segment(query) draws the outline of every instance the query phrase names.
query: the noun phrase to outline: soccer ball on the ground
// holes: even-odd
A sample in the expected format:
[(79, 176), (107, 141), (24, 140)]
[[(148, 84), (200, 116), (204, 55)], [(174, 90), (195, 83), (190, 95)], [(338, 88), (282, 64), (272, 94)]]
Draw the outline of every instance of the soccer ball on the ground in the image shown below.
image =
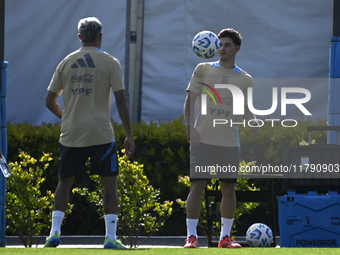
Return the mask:
[(273, 240), (273, 235), (272, 231), (267, 225), (260, 223), (256, 223), (251, 226), (248, 229), (246, 233), (246, 240), (249, 246), (256, 247), (266, 247), (270, 246)]
[(210, 31), (202, 31), (195, 35), (195, 36), (192, 41), (192, 47), (195, 54), (201, 58), (206, 59), (208, 59), (214, 57), (217, 53), (220, 47), (219, 43), (220, 43), (219, 39), (218, 39), (217, 35)]

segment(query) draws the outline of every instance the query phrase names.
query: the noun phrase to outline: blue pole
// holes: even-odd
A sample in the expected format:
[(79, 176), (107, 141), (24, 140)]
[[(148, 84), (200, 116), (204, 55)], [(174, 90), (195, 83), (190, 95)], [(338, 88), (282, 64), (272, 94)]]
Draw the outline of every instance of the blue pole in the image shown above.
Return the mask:
[[(5, 0), (0, 0), (0, 93), (3, 95), (2, 90), (4, 87), (6, 91), (6, 72), (7, 62), (4, 62), (5, 30)], [(5, 240), (6, 218), (5, 210), (6, 192), (6, 179), (1, 172), (0, 177), (0, 247), (5, 247)], [(4, 134), (2, 128), (1, 128), (0, 137), (0, 147), (3, 151), (7, 158), (7, 139), (6, 128), (4, 128)], [(2, 107), (2, 101), (1, 104), (1, 112), (6, 110), (6, 105), (4, 110)], [(6, 146), (6, 150), (2, 145), (5, 140)], [(4, 104), (6, 104), (6, 100), (4, 100)], [(1, 122), (1, 126), (3, 126)], [(7, 118), (6, 121), (7, 123)]]
[[(333, 3), (333, 36), (331, 42), (330, 56), (329, 65), (330, 72), (329, 77), (329, 89), (328, 112), (328, 122), (330, 126), (340, 126), (340, 103), (339, 99), (340, 93), (340, 1), (334, 0)], [(336, 136), (335, 131), (328, 131), (328, 143), (332, 144), (336, 144)]]
[[(340, 103), (339, 99), (340, 91), (340, 37), (333, 36), (331, 43), (330, 58), (330, 62), (329, 69), (330, 67), (329, 86), (329, 90), (328, 111), (328, 122), (330, 126), (340, 126)], [(328, 144), (336, 144), (336, 135), (334, 131), (328, 131)]]
[[(1, 116), (0, 121), (0, 148), (4, 157), (7, 158), (7, 152), (8, 148), (7, 141), (7, 128), (6, 130), (7, 122), (7, 106), (6, 102), (7, 88), (6, 84), (7, 72), (7, 68), (8, 62), (4, 61), (0, 61), (0, 112)], [(6, 179), (0, 171), (0, 247), (5, 247), (5, 243), (6, 221), (6, 212), (5, 208), (6, 196)]]

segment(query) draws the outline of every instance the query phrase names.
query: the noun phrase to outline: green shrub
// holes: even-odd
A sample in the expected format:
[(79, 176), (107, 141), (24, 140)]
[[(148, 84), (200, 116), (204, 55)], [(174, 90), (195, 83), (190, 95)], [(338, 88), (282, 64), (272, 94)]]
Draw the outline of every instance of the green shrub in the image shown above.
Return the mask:
[[(43, 194), (47, 190), (55, 191), (57, 186), (58, 180), (59, 147), (58, 142), (60, 134), (60, 123), (54, 124), (43, 123), (39, 126), (33, 125), (27, 122), (22, 123), (7, 123), (8, 147), (8, 153), (7, 162), (14, 162), (20, 160), (19, 155), (21, 149), (34, 158), (40, 158), (43, 152), (50, 152), (53, 160), (49, 162), (49, 167), (44, 171), (43, 176), (45, 180), (40, 186), (40, 190)], [(75, 204), (73, 211), (64, 221), (62, 228), (63, 234), (68, 235), (84, 234), (93, 235), (103, 235), (104, 224), (99, 220), (93, 220), (94, 217), (97, 217), (95, 210), (89, 210), (90, 207), (88, 203), (83, 197), (78, 194), (75, 194), (70, 197), (70, 204)], [(91, 187), (92, 182), (86, 172), (82, 172), (77, 176), (74, 186), (82, 185)], [(5, 235), (14, 235), (14, 233), (8, 228)], [(86, 214), (82, 213), (87, 210)]]
[(44, 173), (45, 177), (45, 181), (42, 185), (42, 189), (56, 190), (58, 178), (58, 172), (59, 152), (58, 142), (60, 134), (60, 124), (58, 123), (54, 125), (46, 123), (44, 123), (40, 126), (33, 125), (27, 122), (22, 123), (7, 123), (8, 154), (7, 158), (7, 162), (14, 162), (18, 160), (18, 155), (20, 155), (20, 151), (24, 151), (33, 158), (40, 158), (43, 152), (50, 152), (53, 159), (50, 163), (49, 168)]
[[(48, 190), (42, 192), (40, 188), (45, 181), (43, 174), (49, 166), (49, 163), (52, 159), (51, 155), (46, 153), (40, 158), (39, 162), (35, 159), (24, 152), (22, 152), (18, 155), (22, 162), (11, 162), (9, 165), (12, 171), (12, 175), (8, 177), (7, 182), (6, 211), (8, 226), (9, 230), (18, 235), (25, 247), (32, 247), (32, 237), (46, 234), (50, 226), (52, 215), (54, 194)], [(66, 213), (67, 215), (70, 211), (71, 205)]]
[[(185, 125), (183, 123), (183, 118), (179, 118), (174, 120), (166, 122), (160, 120), (158, 123), (153, 122), (147, 123), (143, 122), (133, 125), (133, 130), (136, 148), (133, 159), (139, 163), (144, 165), (145, 172), (150, 181), (151, 185), (161, 190), (161, 198), (164, 200), (170, 200), (174, 201), (178, 196), (180, 194), (184, 195), (185, 190), (178, 186), (178, 176), (188, 173), (189, 165), (189, 146), (187, 142)], [(118, 148), (122, 148), (125, 134), (122, 124), (112, 123), (115, 131)]]
[[(142, 235), (150, 236), (158, 232), (159, 228), (164, 225), (165, 220), (171, 215), (173, 202), (165, 201), (162, 203), (159, 202), (160, 191), (152, 187), (149, 183), (148, 179), (143, 172), (143, 165), (137, 163), (136, 161), (132, 163), (124, 156), (118, 156), (119, 164), (120, 168), (118, 181), (119, 201), (119, 210), (118, 214), (119, 218), (118, 225), (118, 234), (123, 237), (123, 242), (128, 244), (132, 247), (138, 247), (138, 237)], [(78, 193), (86, 197), (89, 202), (95, 204), (97, 211), (101, 217), (104, 217), (103, 206), (103, 193), (100, 184), (100, 176), (92, 176), (91, 178), (95, 181), (97, 189), (93, 191), (89, 191), (87, 187), (73, 189), (73, 193)]]
[[(176, 201), (177, 197), (184, 200), (188, 193), (188, 187), (178, 181), (178, 176), (186, 176), (189, 172), (189, 147), (186, 136), (186, 129), (181, 116), (180, 118), (166, 122), (162, 121), (147, 123), (143, 122), (132, 125), (135, 139), (136, 151), (132, 159), (144, 165), (144, 172), (152, 186), (160, 191), (160, 201)], [(326, 121), (318, 120), (301, 119), (295, 128), (285, 128), (278, 125), (272, 128), (270, 124), (265, 124), (261, 129), (258, 136), (251, 135), (248, 127), (239, 127), (239, 131), (241, 143), (241, 159), (247, 162), (255, 161), (257, 165), (264, 164), (278, 165), (282, 163), (284, 145), (299, 145), (299, 142), (308, 140), (307, 126), (320, 125), (326, 125)], [(28, 123), (19, 123), (14, 124), (8, 123), (7, 128), (9, 148), (7, 162), (17, 162), (19, 148), (35, 158), (39, 158), (42, 152), (51, 152), (54, 160), (50, 162), (49, 168), (44, 172), (45, 182), (41, 184), (41, 192), (48, 190), (55, 190), (58, 178), (58, 141), (60, 133), (60, 123), (54, 125), (45, 123), (40, 126), (36, 126)], [(69, 203), (75, 204), (74, 214), (69, 215), (63, 228), (63, 234), (94, 234), (99, 235), (103, 234), (103, 220), (93, 221), (97, 214), (95, 210), (88, 210), (90, 206), (84, 197), (74, 193)], [(172, 216), (167, 220), (164, 227), (160, 230), (160, 234), (168, 235), (185, 234), (185, 216), (179, 204), (174, 203)], [(123, 125), (113, 122), (118, 149), (123, 149), (125, 134)], [(75, 185), (87, 187), (91, 190), (95, 190), (95, 184), (86, 173), (78, 176)], [(327, 132), (315, 131), (312, 138), (318, 143), (327, 143)], [(259, 179), (252, 179), (248, 186), (254, 185), (261, 190), (269, 190), (266, 181)], [(282, 193), (282, 179), (273, 180), (276, 194)], [(88, 214), (82, 215), (83, 210), (87, 210)], [(183, 223), (178, 224), (179, 220)]]

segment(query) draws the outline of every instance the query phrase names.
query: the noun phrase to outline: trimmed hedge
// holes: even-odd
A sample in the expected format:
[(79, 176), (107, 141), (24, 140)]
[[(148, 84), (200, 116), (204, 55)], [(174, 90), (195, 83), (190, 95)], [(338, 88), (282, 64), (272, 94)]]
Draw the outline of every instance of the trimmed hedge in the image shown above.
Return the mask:
[[(189, 174), (189, 146), (187, 142), (185, 125), (182, 117), (175, 120), (133, 124), (132, 127), (135, 139), (136, 150), (132, 159), (144, 165), (144, 171), (152, 186), (161, 191), (161, 200), (175, 201), (173, 214), (167, 221), (160, 234), (173, 235), (185, 235), (186, 231), (184, 211), (175, 202), (178, 198), (185, 200), (188, 193), (188, 187), (178, 182), (178, 176), (184, 176)], [(313, 121), (309, 120), (299, 120), (297, 126), (293, 128), (283, 127), (276, 124), (273, 128), (269, 122), (263, 126), (258, 136), (251, 135), (248, 127), (238, 127), (241, 141), (241, 159), (247, 162), (256, 161), (256, 164), (270, 164), (274, 166), (282, 163), (282, 152), (285, 145), (297, 145), (302, 141), (308, 141), (307, 126), (316, 125), (326, 125), (326, 121), (320, 120)], [(40, 158), (43, 152), (52, 153), (53, 160), (45, 173), (46, 179), (43, 189), (55, 191), (58, 178), (58, 141), (60, 133), (60, 124), (53, 124), (43, 123), (39, 126), (26, 123), (7, 124), (8, 144), (8, 162), (18, 161), (19, 149), (36, 158)], [(101, 219), (96, 222), (97, 214), (81, 196), (74, 194), (69, 202), (76, 205), (73, 209), (73, 213), (69, 216), (63, 229), (63, 234), (104, 234), (104, 223)], [(113, 122), (118, 149), (123, 149), (123, 142), (125, 135), (123, 125)], [(80, 184), (91, 188), (93, 181), (84, 173), (77, 178), (76, 185)], [(319, 131), (312, 134), (317, 143), (327, 143), (327, 132)], [(251, 184), (263, 190), (267, 188), (261, 180), (256, 180)], [(281, 190), (281, 180), (276, 180), (275, 183), (278, 194)], [(84, 209), (88, 214), (83, 215)]]

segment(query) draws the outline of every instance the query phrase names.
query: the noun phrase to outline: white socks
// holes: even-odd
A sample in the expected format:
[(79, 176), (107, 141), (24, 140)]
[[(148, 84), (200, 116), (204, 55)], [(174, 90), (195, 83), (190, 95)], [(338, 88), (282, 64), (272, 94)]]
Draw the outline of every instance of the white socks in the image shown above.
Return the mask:
[(197, 239), (197, 232), (196, 228), (197, 230), (198, 219), (188, 219), (187, 217), (186, 221), (187, 225), (187, 238), (188, 238), (192, 235), (196, 237)]
[[(118, 218), (116, 214), (109, 214), (105, 215), (106, 235), (107, 236), (109, 236), (111, 240), (116, 240), (116, 234), (117, 222), (117, 218)], [(56, 230), (59, 234), (60, 236), (61, 232), (61, 225), (65, 215), (65, 213), (61, 211), (53, 211), (52, 214), (52, 225), (50, 235), (53, 235)]]
[[(109, 236), (111, 240), (116, 240), (116, 234), (117, 222), (118, 216), (115, 214), (106, 214), (105, 217), (106, 232), (106, 236)], [(50, 234), (51, 236), (56, 230), (60, 235), (61, 233), (61, 226), (65, 213), (61, 211), (53, 211), (52, 214), (52, 226)], [(233, 224), (234, 219), (222, 218), (221, 219), (221, 231), (220, 240), (224, 240), (223, 239), (226, 235), (230, 236), (230, 232)], [(186, 219), (187, 227), (187, 236), (188, 238), (192, 235), (196, 237), (197, 239), (197, 229), (198, 219)]]
[(223, 218), (222, 216), (221, 221), (221, 230), (220, 241), (223, 240), (223, 239), (227, 234), (230, 238), (230, 234), (234, 219)]
[(106, 236), (107, 236), (112, 240), (116, 240), (116, 234), (117, 222), (118, 216), (115, 214), (109, 214), (105, 215), (105, 220), (106, 232)]
[(65, 215), (65, 213), (61, 211), (53, 211), (52, 214), (52, 225), (50, 233), (50, 235), (54, 235), (53, 234), (56, 230), (61, 236), (61, 226), (63, 219)]

